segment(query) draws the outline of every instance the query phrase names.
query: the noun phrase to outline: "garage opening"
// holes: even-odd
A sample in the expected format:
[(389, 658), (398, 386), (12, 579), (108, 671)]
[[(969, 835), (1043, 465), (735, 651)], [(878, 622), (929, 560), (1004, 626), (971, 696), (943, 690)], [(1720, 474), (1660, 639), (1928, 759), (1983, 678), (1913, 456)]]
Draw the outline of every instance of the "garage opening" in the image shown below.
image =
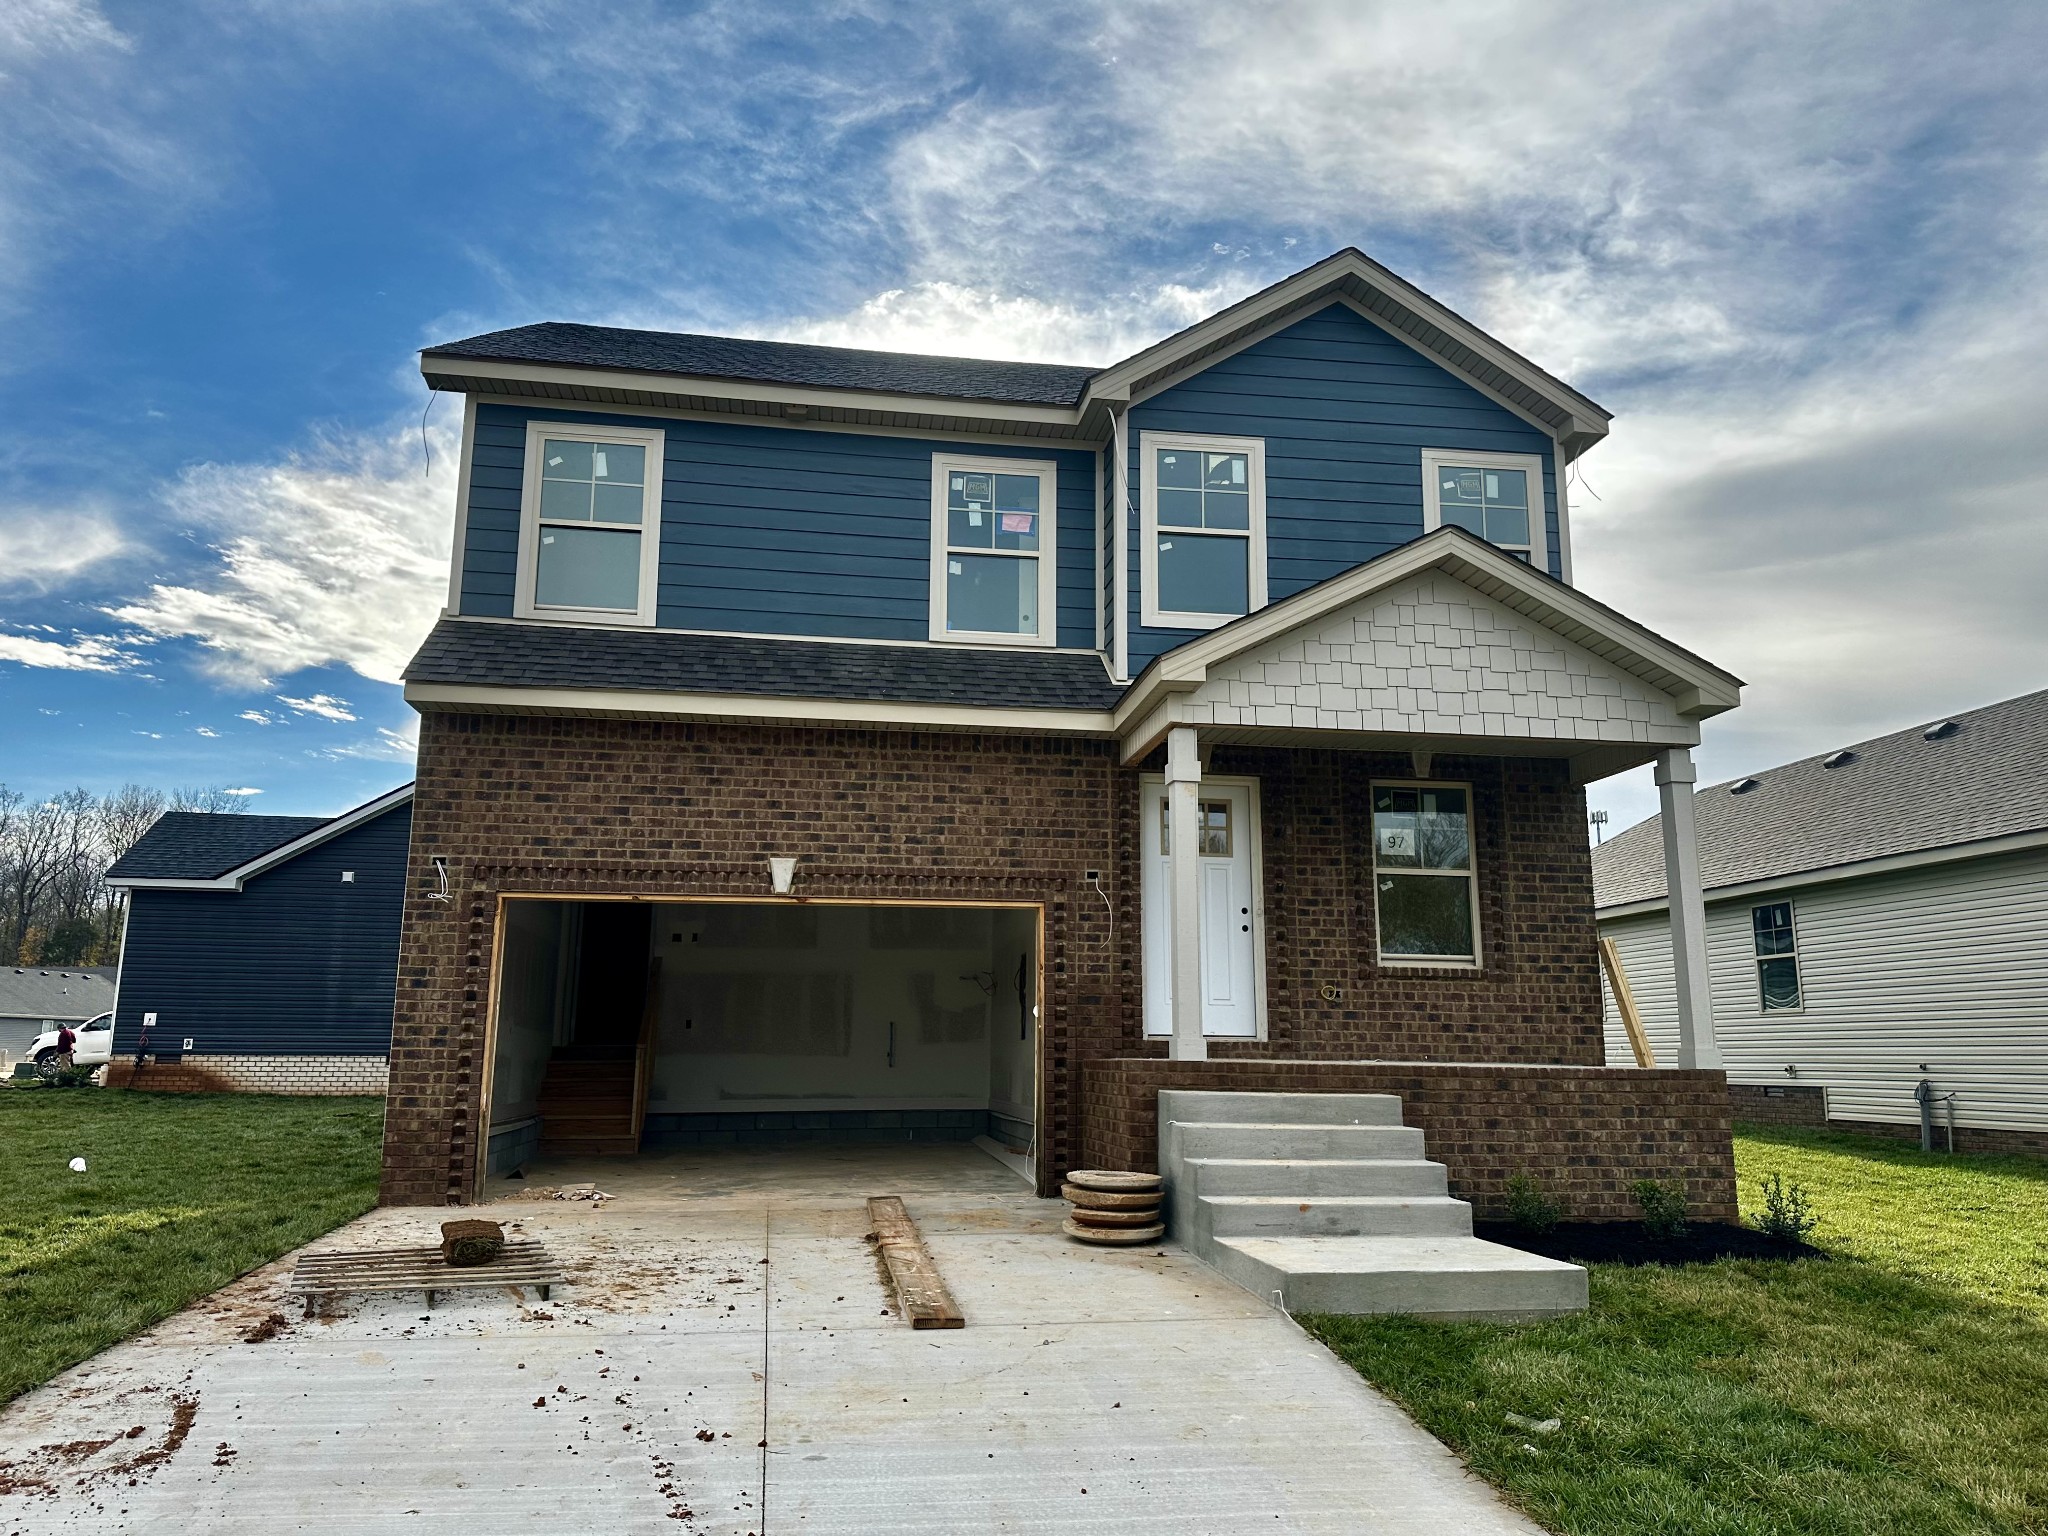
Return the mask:
[(507, 897), (500, 934), (489, 1106), (488, 1175), (509, 1174), (537, 1154), (619, 1155), (696, 1145), (817, 1140), (965, 1141), (984, 1136), (1027, 1158), (1033, 1151), (1037, 1100), (1038, 909), (921, 904), (566, 901)]

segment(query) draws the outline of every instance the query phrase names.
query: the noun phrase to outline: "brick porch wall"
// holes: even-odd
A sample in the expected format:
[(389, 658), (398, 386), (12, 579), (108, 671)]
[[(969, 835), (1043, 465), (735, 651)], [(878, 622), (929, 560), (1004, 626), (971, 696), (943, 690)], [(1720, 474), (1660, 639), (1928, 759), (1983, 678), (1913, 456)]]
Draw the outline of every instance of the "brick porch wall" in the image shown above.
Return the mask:
[(1405, 1124), (1425, 1131), (1427, 1156), (1448, 1166), (1452, 1195), (1470, 1201), (1481, 1218), (1503, 1216), (1506, 1182), (1523, 1171), (1563, 1205), (1567, 1219), (1609, 1221), (1641, 1219), (1629, 1186), (1638, 1178), (1683, 1179), (1694, 1217), (1701, 1220), (1736, 1220), (1729, 1093), (1721, 1072), (1386, 1062), (1163, 1061), (1122, 1059), (1090, 1062), (1084, 1070), (1082, 1166), (1157, 1171), (1157, 1092), (1163, 1088), (1245, 1091), (1392, 1093), (1401, 1096)]

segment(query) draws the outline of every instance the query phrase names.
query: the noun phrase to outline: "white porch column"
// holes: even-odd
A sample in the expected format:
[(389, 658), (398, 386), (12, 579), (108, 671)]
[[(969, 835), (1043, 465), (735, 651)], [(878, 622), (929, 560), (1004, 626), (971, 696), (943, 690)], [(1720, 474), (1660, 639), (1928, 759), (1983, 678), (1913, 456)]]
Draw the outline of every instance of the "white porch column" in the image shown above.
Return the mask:
[(1715, 1037), (1708, 967), (1703, 894), (1699, 865), (1694, 806), (1696, 769), (1688, 749), (1680, 747), (1662, 751), (1653, 771), (1659, 794), (1679, 1033), (1677, 1065), (1682, 1068), (1720, 1068), (1721, 1062)]
[(1199, 805), (1200, 767), (1196, 729), (1177, 725), (1168, 732), (1165, 788), (1169, 830), (1170, 902), (1171, 923), (1168, 936), (1172, 994), (1170, 1060), (1201, 1060), (1207, 1057), (1203, 1034), (1200, 935), (1199, 838)]

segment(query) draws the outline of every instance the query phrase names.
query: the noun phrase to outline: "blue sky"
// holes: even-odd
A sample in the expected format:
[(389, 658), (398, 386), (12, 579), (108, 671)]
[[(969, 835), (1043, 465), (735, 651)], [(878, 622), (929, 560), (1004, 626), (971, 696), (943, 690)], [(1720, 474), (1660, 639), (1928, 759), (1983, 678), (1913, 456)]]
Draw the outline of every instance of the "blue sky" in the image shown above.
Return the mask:
[[(1750, 680), (1749, 703), (1708, 730), (1704, 772), (1724, 777), (2048, 683), (2044, 341), (2048, 342), (2046, 10), (2036, 5), (1367, 3), (921, 6), (269, 0), (142, 4), (17, 0), (0, 14), (0, 781), (19, 787), (229, 784), (264, 812), (334, 812), (408, 776), (412, 721), (393, 680), (444, 593), (457, 401), (428, 404), (412, 355), (424, 343), (547, 318), (1089, 363), (1107, 362), (1344, 244), (1358, 244), (1617, 411), (1613, 437), (1585, 459), (1573, 515), (1581, 585)], [(1639, 774), (1595, 789), (1621, 826), (1654, 804)]]

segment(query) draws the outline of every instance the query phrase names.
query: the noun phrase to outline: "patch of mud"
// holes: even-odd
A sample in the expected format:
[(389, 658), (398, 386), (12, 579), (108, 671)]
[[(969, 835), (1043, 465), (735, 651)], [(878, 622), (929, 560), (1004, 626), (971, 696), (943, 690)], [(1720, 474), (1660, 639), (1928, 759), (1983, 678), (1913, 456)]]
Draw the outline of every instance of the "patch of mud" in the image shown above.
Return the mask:
[[(135, 1482), (171, 1460), (185, 1444), (199, 1412), (199, 1398), (174, 1392), (168, 1396), (169, 1420), (154, 1443), (144, 1443), (149, 1427), (140, 1423), (115, 1436), (42, 1445), (19, 1459), (0, 1462), (0, 1494), (54, 1497), (67, 1489), (88, 1490), (98, 1483)], [(118, 1394), (105, 1409), (110, 1416), (126, 1399), (154, 1389)]]
[(251, 1344), (267, 1342), (276, 1337), (288, 1326), (288, 1319), (280, 1312), (272, 1311), (247, 1332), (242, 1335), (242, 1342)]

